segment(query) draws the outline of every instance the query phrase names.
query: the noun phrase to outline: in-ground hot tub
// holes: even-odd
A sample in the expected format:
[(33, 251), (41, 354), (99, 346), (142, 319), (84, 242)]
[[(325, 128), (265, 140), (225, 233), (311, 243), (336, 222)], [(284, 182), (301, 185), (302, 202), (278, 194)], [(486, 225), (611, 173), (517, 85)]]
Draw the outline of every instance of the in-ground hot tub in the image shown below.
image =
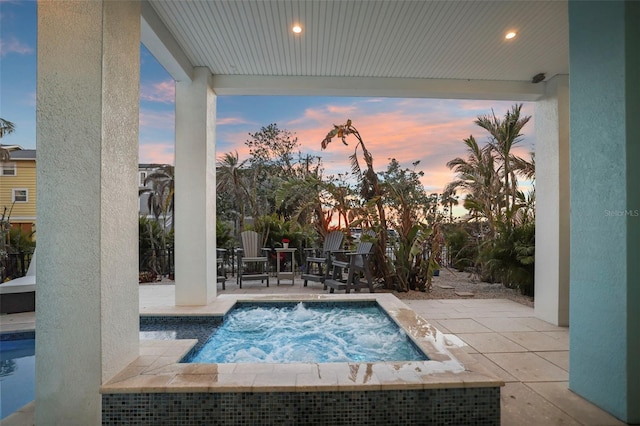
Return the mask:
[(184, 358), (181, 362), (200, 363), (303, 363), (423, 361), (428, 359), (397, 324), (391, 320), (373, 299), (365, 302), (330, 302), (324, 301), (300, 302), (263, 302), (239, 303), (225, 316), (222, 324), (213, 327), (212, 333), (205, 343)]
[[(282, 364), (262, 363), (179, 363), (199, 342), (194, 339), (141, 341), (140, 357), (102, 387), (103, 401), (103, 424), (279, 424), (339, 425), (344, 424), (415, 424), (500, 425), (500, 381), (474, 369), (477, 365), (458, 344), (456, 337), (444, 335), (389, 293), (361, 295), (281, 296), (220, 296), (205, 312), (215, 317), (223, 316), (238, 302), (341, 301), (375, 301), (429, 359), (420, 361), (340, 362), (324, 363), (303, 362)], [(159, 310), (153, 314), (160, 322), (167, 319), (166, 311)], [(207, 316), (200, 309), (195, 317), (196, 321)], [(172, 308), (171, 315), (186, 316)]]

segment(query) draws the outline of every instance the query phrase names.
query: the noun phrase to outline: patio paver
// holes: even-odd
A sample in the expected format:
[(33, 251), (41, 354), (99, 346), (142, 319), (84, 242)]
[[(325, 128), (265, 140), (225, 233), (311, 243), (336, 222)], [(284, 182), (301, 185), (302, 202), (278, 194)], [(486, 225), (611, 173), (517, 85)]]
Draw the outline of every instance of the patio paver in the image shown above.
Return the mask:
[(568, 333), (562, 332), (505, 332), (501, 335), (515, 342), (531, 351), (547, 351), (568, 350)]
[(550, 402), (523, 383), (518, 382), (514, 383), (506, 383), (501, 392), (501, 426), (548, 426), (552, 425), (573, 426), (579, 426), (581, 423)]
[(610, 426), (624, 425), (624, 423), (612, 416), (601, 410), (594, 405), (569, 390), (567, 382), (542, 382), (538, 383), (527, 383), (527, 386), (551, 403), (558, 407), (562, 407), (562, 410), (582, 425), (599, 426), (605, 425)]
[(548, 351), (534, 352), (539, 356), (558, 366), (566, 371), (569, 371), (569, 351), (565, 350), (566, 351)]
[(523, 382), (542, 381), (568, 381), (568, 372), (533, 353), (529, 352), (522, 353), (490, 353), (485, 355), (499, 366)]
[[(599, 425), (616, 426), (625, 424), (568, 389), (569, 350), (568, 343), (568, 328), (555, 326), (535, 318), (533, 309), (509, 300), (491, 299), (444, 299), (440, 300), (402, 300), (409, 306), (444, 333), (454, 333), (469, 345), (465, 347), (468, 356), (490, 374), (502, 379), (506, 384), (501, 391), (502, 426), (541, 425)], [(233, 294), (323, 294), (322, 285), (302, 286), (299, 280), (292, 286), (273, 286), (269, 288), (259, 283), (253, 285), (249, 282), (243, 283), (243, 290), (238, 289), (233, 279), (229, 279), (226, 284), (227, 290), (218, 289), (218, 295)], [(174, 285), (140, 285), (140, 312), (152, 311), (162, 307), (170, 310), (174, 303)], [(0, 328), (3, 332), (34, 328), (35, 313), (0, 315)], [(2, 424), (33, 424), (33, 403), (18, 413), (19, 422), (15, 423), (12, 416), (3, 420)], [(255, 380), (255, 374), (245, 374), (246, 379), (229, 374), (219, 373), (217, 382), (238, 381), (244, 383)], [(299, 380), (304, 383), (306, 372), (298, 373)], [(337, 380), (330, 378), (331, 383), (338, 385)]]
[(458, 319), (442, 319), (438, 322), (444, 326), (452, 333), (456, 334), (463, 333), (487, 333), (491, 331), (491, 330), (472, 319), (468, 318), (462, 318)]
[(527, 352), (527, 349), (521, 346), (498, 333), (468, 333), (460, 334), (455, 334), (480, 353), (516, 352)]

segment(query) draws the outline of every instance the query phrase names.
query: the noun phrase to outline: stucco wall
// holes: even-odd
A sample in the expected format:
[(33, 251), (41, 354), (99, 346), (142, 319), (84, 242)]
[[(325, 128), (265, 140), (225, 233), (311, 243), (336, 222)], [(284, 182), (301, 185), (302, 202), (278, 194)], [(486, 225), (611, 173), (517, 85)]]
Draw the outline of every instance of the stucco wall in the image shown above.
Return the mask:
[(638, 121), (640, 116), (632, 117), (630, 107), (637, 106), (640, 98), (637, 66), (640, 49), (637, 27), (639, 7), (636, 2), (570, 2), (571, 135), (571, 289), (570, 388), (628, 423), (640, 421), (638, 403), (638, 347), (640, 340), (637, 329), (640, 318), (638, 291), (638, 257), (640, 206), (638, 202), (638, 174), (637, 167)]
[(99, 391), (101, 382), (129, 363), (138, 353), (137, 228), (137, 165), (139, 58), (139, 2), (87, 1), (67, 2), (39, 1), (38, 6), (38, 40), (37, 127), (38, 160), (37, 179), (39, 223), (36, 306), (37, 343), (36, 348), (36, 424), (100, 424), (101, 402)]

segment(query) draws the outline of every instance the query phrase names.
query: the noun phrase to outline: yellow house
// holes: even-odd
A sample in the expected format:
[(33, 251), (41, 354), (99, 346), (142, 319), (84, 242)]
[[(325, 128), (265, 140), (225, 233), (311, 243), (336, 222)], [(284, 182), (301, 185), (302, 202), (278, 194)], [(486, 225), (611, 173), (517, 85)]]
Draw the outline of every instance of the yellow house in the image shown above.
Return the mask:
[(35, 231), (36, 217), (36, 150), (25, 149), (11, 150), (9, 161), (0, 162), (0, 217), (4, 211), (5, 218), (9, 216), (12, 228), (19, 228), (26, 232)]

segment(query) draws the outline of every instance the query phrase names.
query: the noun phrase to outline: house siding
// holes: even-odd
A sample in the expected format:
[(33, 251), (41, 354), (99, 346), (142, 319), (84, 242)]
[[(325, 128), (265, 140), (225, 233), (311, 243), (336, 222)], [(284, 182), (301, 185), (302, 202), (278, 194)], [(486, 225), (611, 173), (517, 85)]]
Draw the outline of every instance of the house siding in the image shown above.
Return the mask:
[[(25, 230), (31, 230), (36, 221), (36, 161), (31, 159), (27, 160), (14, 159), (10, 162), (16, 164), (16, 176), (10, 176), (0, 175), (0, 211), (6, 211), (5, 215), (10, 215), (9, 219), (13, 227), (19, 227)], [(13, 204), (12, 195), (14, 189), (28, 189), (28, 203), (17, 203)]]

